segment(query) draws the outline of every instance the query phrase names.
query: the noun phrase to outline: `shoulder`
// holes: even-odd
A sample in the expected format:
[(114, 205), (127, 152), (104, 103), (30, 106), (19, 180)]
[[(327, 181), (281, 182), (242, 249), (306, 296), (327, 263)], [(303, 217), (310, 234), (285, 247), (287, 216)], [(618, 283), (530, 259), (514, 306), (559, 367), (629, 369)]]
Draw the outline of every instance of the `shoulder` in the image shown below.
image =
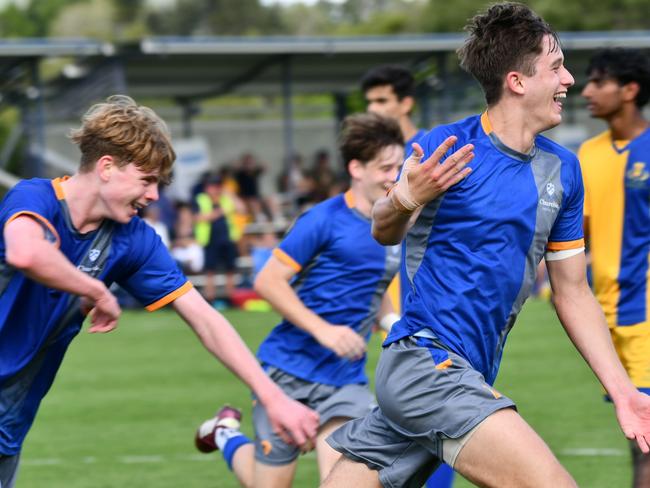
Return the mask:
[(58, 209), (57, 198), (51, 180), (41, 179), (29, 179), (18, 182), (6, 195), (2, 202), (3, 211), (8, 212), (23, 210), (36, 212), (45, 216)]
[(610, 132), (611, 131), (607, 130), (593, 137), (588, 139), (582, 143), (579, 149), (579, 154), (589, 154), (595, 151), (600, 151), (604, 147), (611, 147), (611, 141)]
[(475, 140), (482, 135), (485, 135), (481, 127), (480, 115), (474, 115), (453, 123), (436, 126), (425, 135), (420, 138), (420, 143), (426, 152), (433, 152), (448, 136), (457, 136), (457, 141), (453, 150)]
[(570, 150), (545, 136), (538, 135), (535, 142), (538, 149), (555, 156), (564, 164), (574, 165), (578, 163), (578, 157)]
[(20, 180), (8, 193), (8, 195), (17, 194), (28, 194), (35, 198), (50, 198), (55, 195), (51, 180), (38, 178)]

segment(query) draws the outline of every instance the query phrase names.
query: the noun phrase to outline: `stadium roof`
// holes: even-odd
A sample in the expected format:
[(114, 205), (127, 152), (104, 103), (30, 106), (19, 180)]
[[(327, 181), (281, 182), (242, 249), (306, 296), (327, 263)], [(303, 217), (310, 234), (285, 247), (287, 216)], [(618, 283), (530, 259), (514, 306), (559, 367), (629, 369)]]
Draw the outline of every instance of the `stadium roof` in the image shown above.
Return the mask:
[[(396, 63), (416, 67), (420, 62), (452, 52), (462, 44), (464, 34), (430, 34), (406, 36), (333, 37), (147, 37), (137, 44), (113, 44), (84, 39), (21, 39), (0, 41), (0, 90), (6, 95), (6, 86), (12, 83), (18, 72), (26, 73), (36, 60), (51, 57), (69, 57), (77, 61), (68, 65), (58, 78), (44, 87), (46, 98), (54, 98), (67, 89), (77, 89), (82, 80), (92, 78), (92, 73), (105, 72), (106, 65), (120, 70), (119, 79), (129, 93), (136, 97), (166, 97), (178, 99), (200, 99), (234, 92), (244, 94), (280, 94), (290, 80), (291, 93), (346, 93), (357, 87), (360, 76), (371, 67), (379, 64)], [(622, 46), (650, 48), (650, 31), (613, 31), (607, 32), (560, 33), (566, 51), (591, 50), (606, 46)]]
[[(358, 86), (359, 79), (366, 70), (379, 64), (398, 63), (413, 67), (423, 60), (453, 52), (463, 43), (464, 34), (432, 34), (412, 36), (297, 38), (278, 37), (256, 38), (209, 37), (199, 38), (148, 38), (141, 41), (139, 52), (132, 52), (124, 57), (126, 80), (130, 92), (136, 96), (147, 95), (199, 98), (233, 92), (252, 94), (278, 94), (285, 80), (290, 79), (292, 93), (325, 93), (348, 92)], [(565, 50), (591, 50), (606, 46), (629, 46), (650, 48), (650, 31), (631, 31), (627, 32), (596, 32), (562, 33), (561, 37)]]
[[(359, 78), (370, 68), (380, 64), (397, 63), (416, 69), (427, 60), (438, 67), (437, 77), (443, 80), (441, 97), (450, 97), (463, 86), (465, 78), (459, 77), (455, 58), (449, 55), (463, 43), (464, 34), (431, 34), (407, 36), (356, 37), (234, 37), (147, 38), (136, 44), (111, 44), (93, 40), (43, 39), (0, 40), (0, 101), (21, 107), (25, 130), (32, 133), (31, 140), (42, 139), (45, 116), (57, 118), (77, 115), (91, 103), (113, 93), (127, 93), (137, 98), (172, 98), (185, 106), (187, 121), (192, 117), (191, 102), (228, 93), (284, 96), (285, 108), (287, 154), (291, 153), (290, 96), (295, 94), (326, 93), (345, 95), (358, 87)], [(567, 64), (574, 74), (582, 75), (589, 51), (607, 46), (624, 46), (650, 49), (650, 31), (612, 31), (601, 32), (560, 33), (565, 51), (574, 51), (567, 58)], [(50, 57), (69, 58), (69, 63), (62, 63), (60, 74), (43, 82), (38, 61)], [(0, 155), (0, 168), (5, 159)]]

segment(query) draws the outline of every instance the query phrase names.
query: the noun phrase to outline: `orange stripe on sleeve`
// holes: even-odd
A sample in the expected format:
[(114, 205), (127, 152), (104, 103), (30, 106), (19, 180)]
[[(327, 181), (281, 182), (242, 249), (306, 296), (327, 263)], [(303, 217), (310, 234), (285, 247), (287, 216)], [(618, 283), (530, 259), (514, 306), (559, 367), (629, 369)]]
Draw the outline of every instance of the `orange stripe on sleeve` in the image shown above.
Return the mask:
[(167, 295), (153, 303), (145, 307), (147, 311), (152, 312), (161, 308), (183, 295), (193, 288), (192, 282), (187, 281), (184, 285)]
[(547, 247), (547, 251), (559, 251), (573, 249), (578, 249), (585, 246), (584, 239), (581, 238), (577, 240), (560, 242), (548, 242)]
[(275, 248), (272, 253), (275, 257), (285, 264), (289, 266), (297, 272), (301, 271), (302, 267), (301, 265), (285, 252), (279, 248)]
[(57, 248), (60, 247), (60, 237), (58, 233), (52, 224), (46, 218), (39, 214), (34, 212), (28, 211), (19, 211), (14, 214), (9, 218), (5, 224), (5, 228), (10, 222), (22, 216), (28, 216), (36, 220), (40, 223), (44, 225), (51, 231), (54, 236), (56, 240), (55, 244)]

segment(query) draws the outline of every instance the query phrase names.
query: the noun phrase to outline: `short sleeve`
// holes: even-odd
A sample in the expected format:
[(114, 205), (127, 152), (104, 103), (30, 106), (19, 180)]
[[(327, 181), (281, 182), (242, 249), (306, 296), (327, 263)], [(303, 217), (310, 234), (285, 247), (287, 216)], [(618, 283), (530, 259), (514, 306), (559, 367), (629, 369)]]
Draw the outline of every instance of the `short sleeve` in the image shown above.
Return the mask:
[(585, 156), (584, 145), (581, 145), (578, 153), (578, 157), (581, 167), (582, 179), (583, 183), (584, 195), (583, 211), (584, 217), (588, 217), (591, 211), (589, 201), (590, 198), (589, 193), (589, 186), (586, 180), (587, 178), (584, 166)]
[(26, 180), (19, 183), (7, 194), (0, 207), (0, 228), (2, 229), (13, 220), (24, 215), (29, 216), (41, 224), (48, 240), (58, 245), (60, 241), (59, 235), (51, 221), (53, 212), (55, 208), (56, 200), (51, 192), (50, 182), (46, 180)]
[(330, 236), (330, 227), (327, 223), (331, 220), (332, 216), (328, 209), (331, 210), (330, 205), (319, 205), (314, 207), (300, 216), (279, 245), (273, 252), (274, 256), (284, 263), (288, 265), (298, 272), (322, 249), (326, 246)]
[(154, 311), (168, 304), (191, 289), (192, 285), (183, 274), (154, 230), (145, 223), (139, 219), (133, 226), (134, 230), (130, 235), (130, 240), (132, 252), (127, 266), (130, 271), (125, 278), (118, 279), (118, 283), (122, 286), (139, 301), (145, 305), (147, 310)]
[(578, 249), (584, 247), (583, 218), (584, 188), (579, 164), (574, 155), (571, 159), (563, 163), (561, 179), (564, 190), (565, 189), (561, 206), (560, 211), (550, 234), (547, 250), (552, 251), (561, 251), (571, 249)]

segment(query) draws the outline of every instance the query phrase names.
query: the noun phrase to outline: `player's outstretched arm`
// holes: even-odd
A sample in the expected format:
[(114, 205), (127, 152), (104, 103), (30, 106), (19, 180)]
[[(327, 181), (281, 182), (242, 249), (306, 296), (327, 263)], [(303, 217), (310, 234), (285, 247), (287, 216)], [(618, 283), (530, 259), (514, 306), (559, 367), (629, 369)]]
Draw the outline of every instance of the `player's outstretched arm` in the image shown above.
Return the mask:
[(288, 398), (276, 384), (272, 382), (264, 372), (253, 355), (227, 320), (206, 302), (196, 290), (192, 289), (174, 301), (173, 306), (178, 313), (192, 328), (206, 348), (245, 383), (249, 386), (266, 409), (275, 432), (287, 442), (303, 447), (313, 445), (318, 427), (318, 414), (299, 403)]
[(293, 268), (279, 260), (276, 256), (271, 256), (256, 278), (254, 286), (255, 290), (272, 305), (274, 309), (293, 324), (310, 334), (323, 346), (333, 351), (339, 356), (354, 360), (361, 358), (366, 352), (366, 344), (364, 339), (350, 327), (343, 325), (333, 325), (323, 319), (307, 307), (303, 303), (288, 282), (297, 273)]
[(102, 282), (77, 269), (55, 245), (46, 240), (41, 224), (28, 216), (20, 216), (7, 224), (4, 229), (4, 236), (6, 247), (6, 260), (8, 264), (21, 271), (31, 279), (51, 288), (77, 295), (84, 298), (90, 310), (91, 324), (90, 332), (108, 332), (116, 327), (121, 310), (115, 297)]
[(572, 257), (556, 261), (546, 261), (553, 292), (553, 297), (558, 316), (569, 337), (596, 375), (614, 402), (619, 423), (626, 437), (635, 440), (644, 453), (650, 452), (650, 397), (638, 391), (631, 382), (614, 349), (605, 319), (600, 306), (593, 295), (587, 283), (585, 272), (586, 266), (584, 252)]
[(469, 144), (464, 146), (455, 152), (441, 163), (442, 158), (458, 139), (454, 136), (450, 136), (423, 162), (424, 153), (420, 145), (415, 142), (412, 147), (413, 151), (410, 157), (405, 161), (400, 178), (391, 190), (388, 196), (377, 201), (373, 207), (372, 216), (372, 233), (377, 241), (385, 245), (393, 245), (399, 243), (403, 238), (408, 228), (411, 217), (420, 208), (436, 198), (467, 176), (472, 170), (465, 166), (474, 158), (473, 145)]

